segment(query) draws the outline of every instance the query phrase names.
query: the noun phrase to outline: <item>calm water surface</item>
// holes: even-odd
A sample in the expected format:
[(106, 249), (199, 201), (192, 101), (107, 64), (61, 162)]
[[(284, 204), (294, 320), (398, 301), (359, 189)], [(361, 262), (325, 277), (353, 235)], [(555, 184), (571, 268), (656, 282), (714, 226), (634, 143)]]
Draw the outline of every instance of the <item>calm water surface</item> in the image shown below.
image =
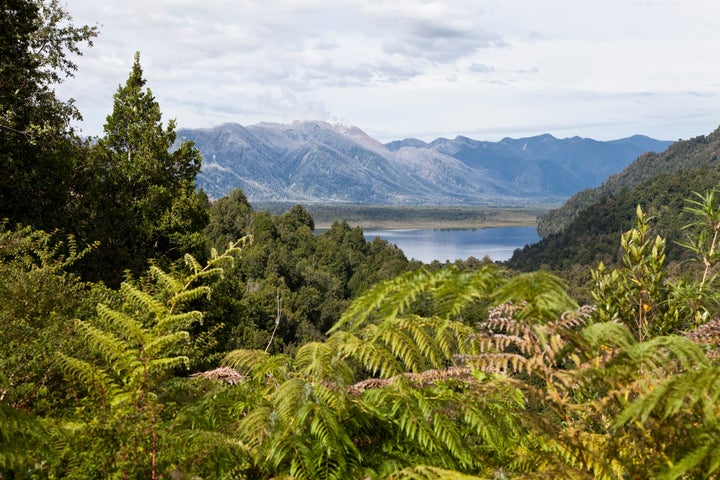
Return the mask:
[(539, 241), (536, 227), (499, 227), (495, 228), (469, 229), (405, 229), (401, 230), (391, 229), (364, 229), (364, 236), (370, 242), (374, 237), (379, 237), (397, 245), (405, 254), (408, 259), (415, 259), (427, 263), (437, 260), (443, 263), (447, 260), (453, 261), (459, 259), (464, 260), (472, 256), (481, 259), (487, 255), (494, 261), (503, 261), (508, 259), (513, 255), (514, 250)]

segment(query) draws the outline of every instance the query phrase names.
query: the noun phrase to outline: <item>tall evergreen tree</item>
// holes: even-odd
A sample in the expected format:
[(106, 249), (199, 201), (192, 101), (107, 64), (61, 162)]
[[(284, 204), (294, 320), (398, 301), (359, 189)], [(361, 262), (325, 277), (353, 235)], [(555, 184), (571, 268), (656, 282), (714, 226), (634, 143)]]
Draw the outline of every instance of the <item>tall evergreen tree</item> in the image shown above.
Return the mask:
[(206, 197), (195, 190), (195, 178), (200, 170), (201, 156), (192, 142), (182, 142), (177, 149), (173, 149), (176, 139), (174, 120), (170, 120), (165, 128), (162, 123), (160, 107), (144, 79), (139, 56), (136, 52), (134, 63), (127, 82), (119, 87), (114, 96), (113, 112), (107, 118), (104, 128), (105, 134), (93, 149), (91, 163), (97, 181), (84, 227), (91, 232), (89, 240), (101, 241), (99, 257), (96, 255), (90, 268), (90, 278), (100, 278), (114, 285), (120, 283), (125, 269), (137, 274), (145, 269), (147, 260), (172, 261), (189, 252), (197, 253), (203, 250), (204, 238), (201, 233), (208, 220)]

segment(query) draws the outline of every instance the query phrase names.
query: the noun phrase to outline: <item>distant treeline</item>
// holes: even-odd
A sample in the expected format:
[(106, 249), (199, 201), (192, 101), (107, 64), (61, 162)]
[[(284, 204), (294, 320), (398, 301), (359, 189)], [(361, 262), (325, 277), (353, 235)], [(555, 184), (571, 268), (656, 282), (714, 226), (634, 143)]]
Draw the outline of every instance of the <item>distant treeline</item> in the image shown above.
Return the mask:
[[(521, 225), (535, 225), (539, 216), (547, 211), (552, 206), (514, 207), (476, 206), (399, 206), (330, 204), (309, 204), (304, 206), (312, 216), (317, 227), (324, 228), (337, 221), (346, 221), (350, 224), (365, 227), (396, 227), (419, 226), (467, 227)], [(295, 204), (278, 202), (280, 203), (252, 203), (257, 210), (265, 210), (273, 214), (281, 214), (291, 209)]]

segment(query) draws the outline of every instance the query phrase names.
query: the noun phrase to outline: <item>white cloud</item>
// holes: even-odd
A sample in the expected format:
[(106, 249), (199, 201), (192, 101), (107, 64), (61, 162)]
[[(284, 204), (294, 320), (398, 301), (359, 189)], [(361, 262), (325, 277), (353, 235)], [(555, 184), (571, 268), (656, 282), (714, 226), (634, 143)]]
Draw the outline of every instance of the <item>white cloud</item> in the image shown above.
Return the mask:
[(509, 0), (505, 1), (347, 0), (203, 0), (126, 0), (121, 3), (109, 0), (67, 0), (66, 8), (78, 23), (101, 23), (101, 35), (80, 60), (78, 75), (60, 88), (61, 95), (73, 97), (86, 118), (84, 133), (100, 134), (105, 116), (111, 111), (113, 92), (127, 77), (135, 50), (140, 50), (145, 75), (166, 116), (187, 127), (208, 126), (228, 121), (248, 124), (263, 121), (290, 122), (300, 117), (350, 122), (387, 140), (409, 135), (430, 139), (440, 135), (499, 136), (541, 132), (614, 138), (639, 132), (668, 139), (707, 133), (720, 123), (720, 66), (714, 59), (720, 48), (719, 3), (710, 0), (674, 1), (645, 1)]

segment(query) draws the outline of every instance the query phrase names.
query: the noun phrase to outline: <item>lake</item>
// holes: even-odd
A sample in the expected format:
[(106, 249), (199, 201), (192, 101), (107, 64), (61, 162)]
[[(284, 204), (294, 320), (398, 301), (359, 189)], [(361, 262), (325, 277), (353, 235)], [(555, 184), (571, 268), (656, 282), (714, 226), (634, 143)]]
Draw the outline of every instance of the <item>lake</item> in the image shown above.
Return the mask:
[(488, 256), (494, 261), (504, 261), (511, 257), (515, 249), (523, 247), (528, 244), (537, 243), (540, 239), (534, 226), (532, 227), (501, 227), (470, 229), (364, 229), (365, 238), (369, 241), (377, 237), (397, 245), (405, 254), (408, 259), (414, 259), (427, 263), (437, 260), (443, 263), (447, 260), (453, 261), (459, 259), (464, 260), (472, 256), (479, 259)]

